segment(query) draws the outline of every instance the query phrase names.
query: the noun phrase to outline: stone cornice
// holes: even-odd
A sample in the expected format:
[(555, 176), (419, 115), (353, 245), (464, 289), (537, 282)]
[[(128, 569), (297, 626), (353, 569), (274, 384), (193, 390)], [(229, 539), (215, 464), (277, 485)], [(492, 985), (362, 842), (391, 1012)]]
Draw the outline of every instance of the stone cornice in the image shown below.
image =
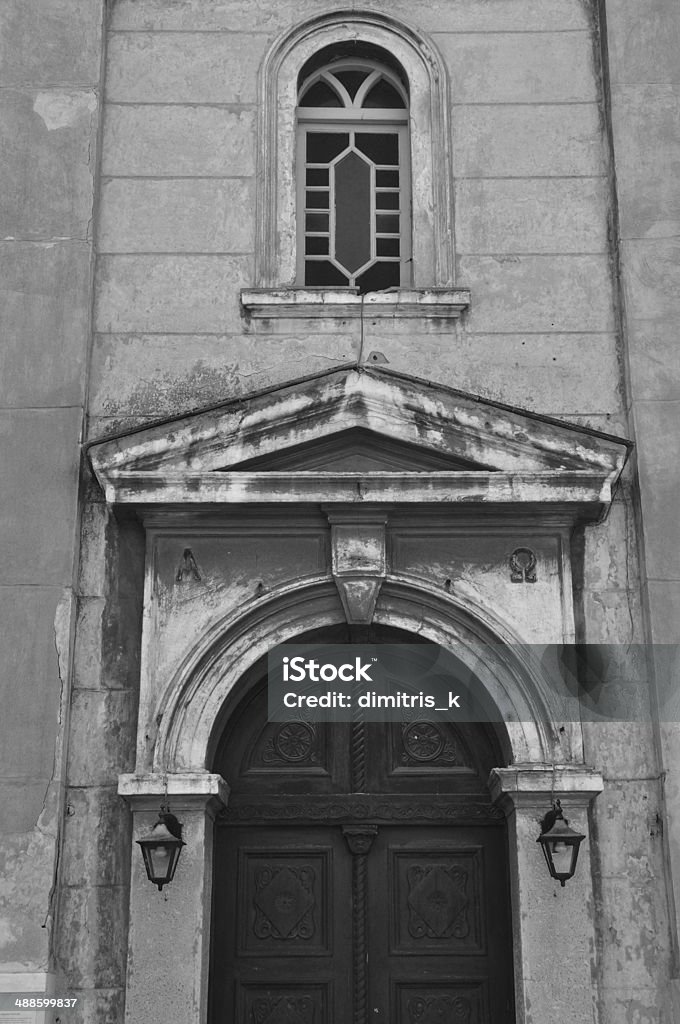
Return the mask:
[(487, 473), (442, 472), (420, 473), (392, 472), (227, 472), (120, 471), (112, 473), (105, 483), (106, 499), (112, 503), (134, 505), (197, 505), (340, 504), (435, 505), (445, 503), (464, 506), (476, 503), (492, 506), (545, 506), (553, 511), (575, 512), (582, 516), (589, 505), (592, 509), (590, 519), (611, 501), (611, 489), (607, 474), (600, 472), (556, 471), (540, 473)]
[(548, 810), (553, 799), (559, 798), (565, 809), (587, 806), (605, 787), (601, 773), (583, 764), (540, 765), (532, 764), (493, 769), (488, 782), (493, 800), (507, 811), (513, 808), (529, 808), (533, 810)]
[(398, 288), (361, 295), (352, 289), (329, 289), (307, 288), (275, 289), (258, 288), (241, 290), (241, 304), (247, 316), (259, 319), (288, 318), (326, 318), (341, 319), (367, 317), (456, 319), (471, 305), (470, 290), (463, 288)]
[(118, 794), (136, 811), (158, 811), (161, 804), (170, 804), (173, 811), (189, 810), (202, 808), (214, 814), (228, 804), (229, 786), (220, 775), (206, 772), (183, 772), (185, 773), (149, 774), (140, 775), (132, 774), (121, 774), (118, 778)]

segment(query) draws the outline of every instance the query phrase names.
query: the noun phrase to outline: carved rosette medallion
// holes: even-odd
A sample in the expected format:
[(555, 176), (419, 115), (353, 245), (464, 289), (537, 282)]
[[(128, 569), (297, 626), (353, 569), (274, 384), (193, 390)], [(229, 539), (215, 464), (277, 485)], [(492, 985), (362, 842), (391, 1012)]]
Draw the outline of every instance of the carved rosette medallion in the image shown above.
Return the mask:
[(465, 767), (473, 767), (471, 758), (460, 738), (450, 724), (446, 723), (437, 724), (429, 721), (419, 720), (399, 725), (401, 748), (397, 747), (399, 751), (399, 765), (417, 767), (427, 765), (439, 769)]
[(261, 733), (246, 760), (247, 770), (270, 769), (292, 769), (296, 770), (323, 767), (325, 748), (323, 727), (319, 728), (314, 724), (300, 719), (279, 724), (269, 723)]
[(408, 929), (413, 938), (446, 939), (450, 938), (463, 939), (469, 934), (469, 923), (467, 918), (468, 898), (466, 891), (468, 874), (459, 867), (437, 864), (426, 868), (418, 866), (410, 867), (407, 874), (409, 889), (408, 898), (409, 916)]
[(311, 998), (304, 996), (283, 996), (281, 997), (265, 997), (256, 999), (252, 1006), (252, 1024), (314, 1024), (314, 1005)]
[(313, 909), (315, 904), (313, 889), (315, 880), (315, 871), (310, 867), (295, 868), (288, 866), (280, 868), (263, 868), (255, 875), (256, 890), (254, 901), (256, 914), (253, 929), (257, 939), (310, 939), (314, 933)]
[(461, 996), (447, 995), (416, 997), (408, 1000), (407, 1004), (409, 1017), (411, 1024), (470, 1024), (472, 1009), (468, 1000)]
[(437, 759), (444, 749), (445, 745), (445, 738), (440, 728), (435, 723), (424, 721), (420, 721), (409, 724), (405, 727), (402, 735), (404, 748), (408, 756), (418, 762), (428, 762)]
[(304, 722), (286, 722), (278, 729), (273, 738), (273, 745), (276, 752), (283, 760), (292, 763), (304, 761), (308, 759), (314, 749), (315, 734), (312, 726)]

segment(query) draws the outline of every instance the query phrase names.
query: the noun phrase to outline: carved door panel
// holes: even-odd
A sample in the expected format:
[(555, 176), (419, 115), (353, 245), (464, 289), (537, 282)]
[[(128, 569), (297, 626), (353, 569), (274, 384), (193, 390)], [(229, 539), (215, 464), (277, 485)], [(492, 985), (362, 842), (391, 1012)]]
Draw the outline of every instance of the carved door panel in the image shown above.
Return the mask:
[(265, 698), (257, 693), (244, 701), (226, 729), (213, 765), (231, 784), (229, 805), (216, 822), (210, 1024), (513, 1024), (512, 964), (505, 820), (491, 803), (485, 783), (490, 768), (500, 758), (486, 729), (427, 722), (329, 725), (267, 723)]
[(211, 1020), (218, 1024), (318, 1024), (351, 1019), (351, 863), (340, 829), (319, 827), (289, 828), (252, 827), (219, 829), (215, 853), (220, 868), (215, 880), (212, 999)]
[(491, 828), (422, 827), (380, 827), (368, 860), (369, 924), (368, 949), (371, 966), (369, 984), (370, 1020), (401, 1024), (505, 1024), (512, 1019), (513, 998), (508, 954), (511, 947), (507, 909), (507, 877), (502, 830)]

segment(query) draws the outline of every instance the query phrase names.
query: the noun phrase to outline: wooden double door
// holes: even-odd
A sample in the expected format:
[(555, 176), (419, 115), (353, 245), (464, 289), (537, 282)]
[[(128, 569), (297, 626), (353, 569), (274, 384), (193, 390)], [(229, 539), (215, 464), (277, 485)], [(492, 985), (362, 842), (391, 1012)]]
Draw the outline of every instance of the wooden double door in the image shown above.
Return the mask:
[(233, 784), (230, 806), (216, 825), (210, 1024), (510, 1024), (514, 1021), (507, 848), (504, 820), (491, 805), (481, 780), (495, 754), (491, 740), (477, 727), (455, 729), (446, 723), (417, 722), (370, 725), (273, 724), (262, 720), (262, 703), (255, 698), (225, 737), (215, 765)]

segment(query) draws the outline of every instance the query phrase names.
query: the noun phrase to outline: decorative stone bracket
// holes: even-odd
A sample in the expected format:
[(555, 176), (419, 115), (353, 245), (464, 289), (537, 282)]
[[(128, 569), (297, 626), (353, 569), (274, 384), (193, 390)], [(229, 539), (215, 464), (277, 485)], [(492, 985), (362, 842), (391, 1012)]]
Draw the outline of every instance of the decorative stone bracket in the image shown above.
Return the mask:
[(360, 624), (369, 625), (372, 621), (378, 597), (386, 572), (386, 530), (387, 514), (378, 512), (371, 513), (350, 509), (346, 511), (334, 511), (328, 515), (331, 531), (332, 571), (343, 606), (348, 624)]

